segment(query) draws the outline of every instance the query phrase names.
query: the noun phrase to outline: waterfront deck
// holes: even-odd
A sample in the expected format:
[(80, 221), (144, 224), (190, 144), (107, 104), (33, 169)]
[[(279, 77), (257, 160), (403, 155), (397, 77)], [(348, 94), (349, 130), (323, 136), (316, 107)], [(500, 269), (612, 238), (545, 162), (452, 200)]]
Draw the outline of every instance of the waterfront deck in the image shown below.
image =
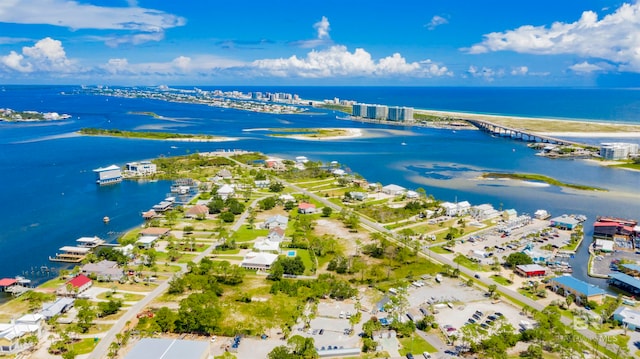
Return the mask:
[(53, 262), (78, 263), (82, 262), (82, 261), (87, 255), (90, 252), (91, 248), (85, 247), (64, 246), (59, 249), (62, 253), (58, 253), (53, 257), (49, 256), (49, 260)]

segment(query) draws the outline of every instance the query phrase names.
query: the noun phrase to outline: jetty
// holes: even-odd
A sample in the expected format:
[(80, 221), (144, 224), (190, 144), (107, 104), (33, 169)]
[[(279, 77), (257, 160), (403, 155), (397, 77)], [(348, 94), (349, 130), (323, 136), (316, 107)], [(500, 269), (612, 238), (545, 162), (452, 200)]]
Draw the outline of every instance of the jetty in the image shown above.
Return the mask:
[(529, 142), (545, 143), (561, 145), (584, 147), (591, 147), (594, 145), (568, 140), (562, 139), (555, 137), (539, 134), (522, 129), (518, 129), (494, 123), (489, 121), (476, 119), (464, 119), (469, 123), (473, 125), (482, 131), (487, 132), (500, 137), (508, 137), (512, 139), (516, 139)]

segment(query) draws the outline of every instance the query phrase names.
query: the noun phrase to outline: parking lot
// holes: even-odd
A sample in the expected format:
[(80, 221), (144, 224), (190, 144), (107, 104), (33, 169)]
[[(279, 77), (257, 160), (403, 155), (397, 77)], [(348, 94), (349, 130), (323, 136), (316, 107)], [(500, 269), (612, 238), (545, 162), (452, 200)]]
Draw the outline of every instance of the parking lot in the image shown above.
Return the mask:
[[(495, 228), (491, 229), (465, 237), (454, 248), (456, 252), (468, 256), (474, 257), (484, 264), (489, 264), (493, 262), (493, 255), (499, 255), (499, 257), (507, 256), (512, 253), (521, 251), (528, 247), (531, 251), (543, 254), (551, 255), (551, 251), (542, 249), (543, 246), (549, 246), (556, 249), (561, 247), (569, 243), (571, 238), (571, 231), (561, 230), (549, 227), (549, 220), (544, 220), (532, 219), (531, 223), (511, 230), (508, 235), (500, 232)], [(478, 254), (483, 252), (486, 252), (486, 258)]]

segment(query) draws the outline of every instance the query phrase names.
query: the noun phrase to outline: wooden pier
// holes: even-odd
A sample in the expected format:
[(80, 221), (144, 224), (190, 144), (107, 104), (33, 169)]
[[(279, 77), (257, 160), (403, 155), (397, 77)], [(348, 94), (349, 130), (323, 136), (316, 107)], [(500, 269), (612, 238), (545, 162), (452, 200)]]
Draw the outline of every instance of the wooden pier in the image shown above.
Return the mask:
[(584, 147), (593, 147), (593, 145), (558, 138), (539, 134), (521, 129), (518, 129), (501, 125), (486, 120), (468, 119), (464, 119), (482, 131), (487, 132), (500, 137), (507, 137), (514, 139), (530, 142), (545, 143), (561, 145)]

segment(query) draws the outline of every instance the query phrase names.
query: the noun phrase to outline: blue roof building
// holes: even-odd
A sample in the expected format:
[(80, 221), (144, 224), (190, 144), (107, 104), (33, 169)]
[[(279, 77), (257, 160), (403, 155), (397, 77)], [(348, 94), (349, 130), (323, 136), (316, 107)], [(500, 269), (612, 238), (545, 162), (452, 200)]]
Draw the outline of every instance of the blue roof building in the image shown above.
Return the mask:
[[(607, 292), (603, 289), (583, 281), (577, 279), (572, 276), (560, 276), (550, 280), (550, 284), (552, 285), (555, 292), (562, 290), (564, 296), (574, 295), (577, 303), (584, 304), (588, 301), (594, 301), (599, 304), (603, 302)], [(584, 301), (585, 297), (587, 301)]]
[(610, 275), (609, 284), (615, 286), (631, 294), (636, 295), (640, 295), (640, 280), (636, 278), (626, 274), (622, 273), (613, 273)]

